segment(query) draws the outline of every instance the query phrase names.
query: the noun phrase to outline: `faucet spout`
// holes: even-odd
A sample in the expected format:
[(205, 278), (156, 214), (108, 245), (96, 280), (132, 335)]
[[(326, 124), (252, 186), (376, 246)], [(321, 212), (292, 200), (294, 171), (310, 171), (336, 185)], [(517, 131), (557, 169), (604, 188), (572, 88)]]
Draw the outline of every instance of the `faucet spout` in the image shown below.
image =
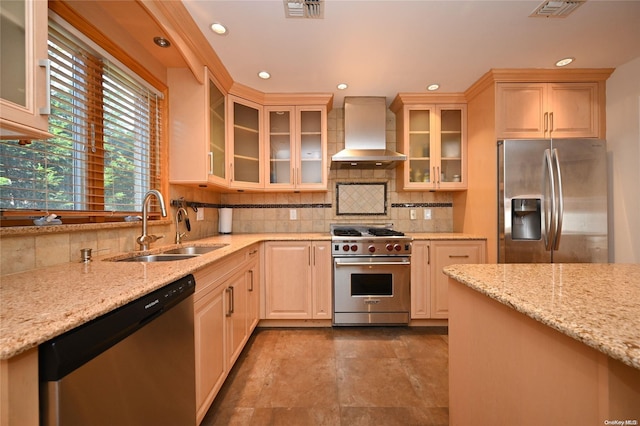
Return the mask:
[(149, 248), (149, 244), (164, 236), (149, 235), (147, 230), (148, 228), (148, 207), (150, 199), (155, 196), (157, 199), (161, 209), (161, 213), (163, 217), (167, 216), (166, 206), (162, 194), (157, 190), (149, 190), (145, 195), (143, 202), (142, 225), (142, 235), (138, 237), (136, 241), (140, 246), (140, 250), (146, 250)]
[(187, 231), (190, 231), (190, 225), (188, 215), (188, 213), (186, 209), (182, 207), (179, 207), (176, 213), (176, 235), (175, 240), (176, 244), (180, 244), (182, 242), (182, 238), (186, 237), (187, 232), (181, 233), (179, 229), (179, 225), (183, 220), (184, 217), (185, 225)]

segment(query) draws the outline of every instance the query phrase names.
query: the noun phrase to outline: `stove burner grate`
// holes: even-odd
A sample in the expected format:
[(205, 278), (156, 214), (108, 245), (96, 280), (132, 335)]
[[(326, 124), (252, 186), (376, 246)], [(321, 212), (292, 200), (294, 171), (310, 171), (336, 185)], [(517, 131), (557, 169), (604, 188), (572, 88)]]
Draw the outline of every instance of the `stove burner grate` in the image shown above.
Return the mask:
[(334, 229), (334, 235), (337, 236), (342, 236), (353, 237), (353, 236), (357, 237), (362, 236), (361, 232), (355, 229), (351, 228), (345, 228), (341, 229)]
[(371, 228), (367, 230), (371, 235), (378, 236), (404, 236), (404, 233), (402, 232), (384, 228)]

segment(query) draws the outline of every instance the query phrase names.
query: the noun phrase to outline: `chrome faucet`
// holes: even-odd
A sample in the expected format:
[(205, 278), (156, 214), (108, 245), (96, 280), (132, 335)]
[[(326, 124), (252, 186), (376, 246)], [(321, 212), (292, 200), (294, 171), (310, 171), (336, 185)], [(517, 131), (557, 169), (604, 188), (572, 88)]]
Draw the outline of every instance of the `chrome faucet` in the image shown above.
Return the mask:
[(182, 238), (187, 236), (187, 232), (180, 233), (179, 228), (179, 224), (184, 216), (185, 226), (188, 232), (190, 229), (190, 224), (188, 216), (188, 213), (186, 209), (182, 207), (179, 207), (176, 213), (176, 235), (175, 240), (176, 244), (180, 244), (182, 242)]
[(154, 196), (157, 198), (161, 208), (161, 213), (163, 217), (166, 217), (167, 215), (165, 204), (162, 194), (157, 190), (149, 190), (145, 195), (143, 202), (142, 225), (142, 235), (137, 238), (136, 241), (140, 246), (140, 250), (148, 250), (150, 244), (163, 237), (164, 236), (148, 235), (147, 231), (148, 219), (148, 205), (151, 197)]

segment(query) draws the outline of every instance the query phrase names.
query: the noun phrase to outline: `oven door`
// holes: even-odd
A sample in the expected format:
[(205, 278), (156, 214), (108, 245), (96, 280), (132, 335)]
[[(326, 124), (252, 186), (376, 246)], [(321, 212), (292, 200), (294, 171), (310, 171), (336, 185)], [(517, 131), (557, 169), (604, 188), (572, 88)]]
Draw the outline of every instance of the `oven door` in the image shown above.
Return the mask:
[(394, 257), (334, 257), (334, 325), (363, 324), (407, 324), (409, 320), (410, 304), (410, 258), (403, 256)]

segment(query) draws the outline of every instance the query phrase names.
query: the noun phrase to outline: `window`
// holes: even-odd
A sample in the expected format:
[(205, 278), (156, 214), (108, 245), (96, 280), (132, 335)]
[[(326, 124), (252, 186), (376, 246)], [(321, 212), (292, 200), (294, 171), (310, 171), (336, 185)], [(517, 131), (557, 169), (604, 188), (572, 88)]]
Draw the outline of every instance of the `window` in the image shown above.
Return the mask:
[(0, 141), (0, 206), (3, 218), (14, 216), (42, 216), (42, 212), (90, 217), (122, 216), (141, 211), (144, 196), (147, 190), (160, 187), (161, 97), (143, 84), (129, 71), (98, 54), (55, 22), (50, 21), (49, 30), (48, 55), (51, 62), (51, 114), (49, 118), (49, 132), (54, 136), (46, 140), (30, 141)]

